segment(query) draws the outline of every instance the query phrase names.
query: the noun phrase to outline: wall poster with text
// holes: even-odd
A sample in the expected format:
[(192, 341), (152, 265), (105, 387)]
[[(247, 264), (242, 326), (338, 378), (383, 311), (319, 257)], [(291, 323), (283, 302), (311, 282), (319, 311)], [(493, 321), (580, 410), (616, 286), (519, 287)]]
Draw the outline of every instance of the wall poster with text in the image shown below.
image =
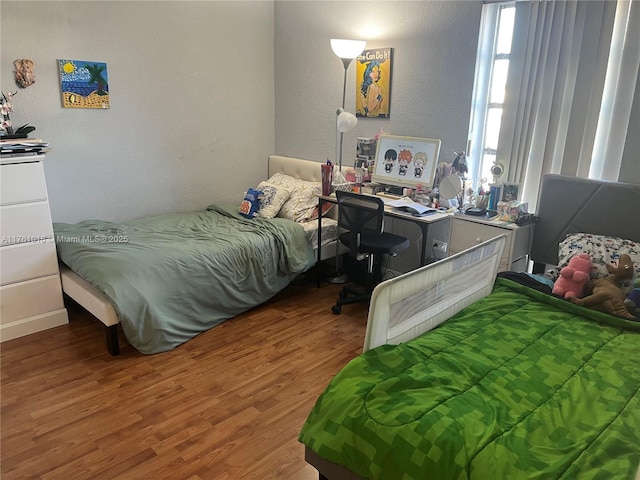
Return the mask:
[(356, 117), (390, 118), (390, 99), (392, 64), (392, 48), (380, 48), (364, 50), (360, 56), (356, 58)]
[(62, 100), (62, 106), (65, 108), (77, 108), (106, 109), (110, 108), (109, 88), (106, 63), (75, 60), (59, 59), (58, 62)]

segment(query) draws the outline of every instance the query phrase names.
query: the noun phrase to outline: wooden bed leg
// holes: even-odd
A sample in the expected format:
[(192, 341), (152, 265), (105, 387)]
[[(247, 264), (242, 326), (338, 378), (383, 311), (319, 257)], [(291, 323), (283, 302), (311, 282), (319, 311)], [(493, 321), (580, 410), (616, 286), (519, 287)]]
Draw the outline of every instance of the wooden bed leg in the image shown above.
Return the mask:
[(113, 356), (118, 355), (120, 351), (119, 349), (118, 330), (117, 325), (106, 326), (106, 334), (107, 346), (109, 353)]

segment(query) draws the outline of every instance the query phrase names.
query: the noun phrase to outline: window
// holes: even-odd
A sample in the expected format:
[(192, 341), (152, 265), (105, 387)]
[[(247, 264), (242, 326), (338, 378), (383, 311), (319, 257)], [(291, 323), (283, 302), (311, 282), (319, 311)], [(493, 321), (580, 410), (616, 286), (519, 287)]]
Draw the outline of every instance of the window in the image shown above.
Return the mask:
[[(549, 173), (612, 180), (618, 180), (621, 171), (626, 140), (635, 133), (632, 112), (640, 54), (638, 43), (637, 2), (619, 1), (577, 2), (526, 1), (492, 3), (483, 7), (471, 109), (468, 160), (469, 175), (476, 190), (482, 177), (490, 183), (502, 183), (508, 180), (522, 185), (522, 198), (534, 212), (542, 176)], [(505, 172), (498, 180), (490, 173), (494, 160)]]
[(472, 103), (469, 138), (470, 150), (467, 154), (468, 158), (468, 165), (474, 189), (480, 188), (480, 179), (485, 179), (484, 188), (494, 180), (490, 170), (495, 163), (499, 136), (508, 70), (510, 58), (515, 14), (515, 2), (505, 2), (484, 5), (476, 63), (476, 73)]

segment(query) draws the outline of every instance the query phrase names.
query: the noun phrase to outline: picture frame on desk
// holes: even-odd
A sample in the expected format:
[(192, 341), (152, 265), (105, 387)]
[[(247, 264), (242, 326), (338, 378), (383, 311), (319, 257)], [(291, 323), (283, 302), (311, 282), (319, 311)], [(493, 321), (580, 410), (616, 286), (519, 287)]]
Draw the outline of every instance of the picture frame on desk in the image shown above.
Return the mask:
[(503, 202), (510, 202), (515, 201), (520, 199), (521, 193), (521, 185), (518, 183), (503, 183), (501, 188), (500, 201)]

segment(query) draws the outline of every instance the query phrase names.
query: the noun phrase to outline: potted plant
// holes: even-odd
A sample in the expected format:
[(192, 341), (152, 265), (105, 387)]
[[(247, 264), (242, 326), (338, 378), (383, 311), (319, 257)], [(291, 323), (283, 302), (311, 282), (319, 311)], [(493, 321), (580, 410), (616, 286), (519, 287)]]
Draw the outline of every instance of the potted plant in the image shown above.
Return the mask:
[(2, 118), (0, 125), (0, 139), (7, 139), (26, 138), (28, 134), (35, 130), (35, 127), (28, 124), (26, 124), (14, 130), (10, 118), (10, 114), (13, 110), (12, 99), (18, 92), (7, 92), (9, 93), (0, 92), (0, 111)]

